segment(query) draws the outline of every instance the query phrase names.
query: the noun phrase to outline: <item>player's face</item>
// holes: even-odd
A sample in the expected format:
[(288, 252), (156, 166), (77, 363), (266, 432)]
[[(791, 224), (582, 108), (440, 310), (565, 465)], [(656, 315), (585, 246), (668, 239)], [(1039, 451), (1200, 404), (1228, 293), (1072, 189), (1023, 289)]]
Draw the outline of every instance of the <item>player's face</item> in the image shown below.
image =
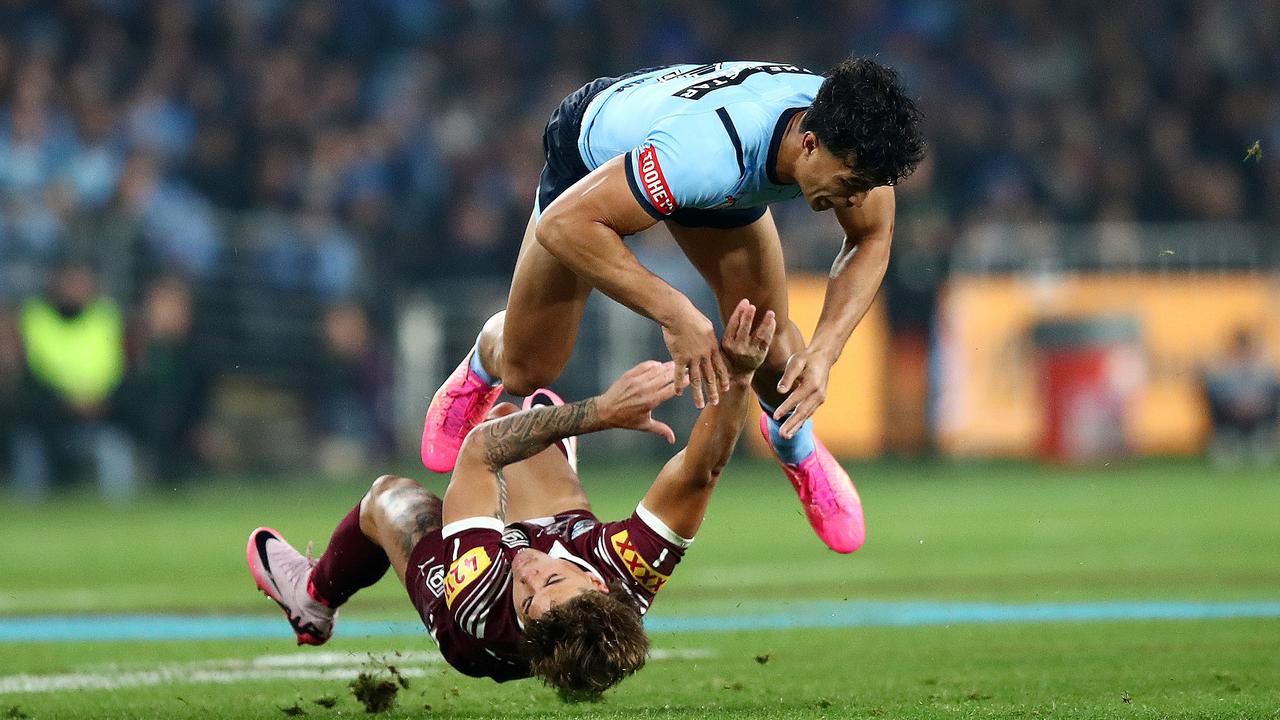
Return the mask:
[(523, 621), (536, 620), (553, 607), (570, 600), (582, 592), (589, 590), (608, 592), (607, 587), (598, 579), (567, 560), (555, 558), (537, 550), (525, 549), (518, 552), (512, 562), (513, 589), (512, 596), (516, 611)]
[(811, 132), (806, 132), (802, 144), (802, 153), (796, 169), (796, 179), (806, 200), (815, 212), (836, 208), (861, 207), (868, 193), (872, 188), (870, 182), (860, 176), (856, 169), (826, 149)]

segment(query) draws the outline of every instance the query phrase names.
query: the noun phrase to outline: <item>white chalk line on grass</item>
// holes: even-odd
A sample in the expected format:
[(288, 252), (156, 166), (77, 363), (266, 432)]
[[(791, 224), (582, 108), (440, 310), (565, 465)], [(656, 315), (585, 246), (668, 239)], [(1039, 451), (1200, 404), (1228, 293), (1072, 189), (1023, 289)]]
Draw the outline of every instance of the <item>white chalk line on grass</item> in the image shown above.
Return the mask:
[[(148, 669), (130, 669), (114, 664), (99, 666), (92, 671), (43, 675), (31, 674), (0, 676), (0, 695), (83, 690), (112, 690), (124, 688), (176, 684), (228, 684), (267, 680), (353, 680), (361, 673), (390, 663), (404, 677), (425, 677), (433, 666), (444, 664), (438, 653), (428, 652), (374, 653), (302, 652), (285, 655), (268, 655), (245, 659), (223, 659), (164, 665)], [(650, 660), (696, 660), (714, 657), (714, 651), (702, 648), (684, 649), (653, 649), (650, 654)]]

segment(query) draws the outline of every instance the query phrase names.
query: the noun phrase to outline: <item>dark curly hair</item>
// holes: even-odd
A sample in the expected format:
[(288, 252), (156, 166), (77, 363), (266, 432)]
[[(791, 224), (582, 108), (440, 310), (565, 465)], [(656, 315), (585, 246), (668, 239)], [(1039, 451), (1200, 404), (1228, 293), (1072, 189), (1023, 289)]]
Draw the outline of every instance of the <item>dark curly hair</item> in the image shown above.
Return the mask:
[(622, 583), (610, 582), (608, 594), (589, 589), (569, 601), (555, 607), (526, 625), (524, 648), (533, 675), (557, 691), (562, 700), (569, 702), (596, 700), (601, 694), (644, 666), (649, 647), (638, 607)]
[(851, 165), (874, 186), (894, 185), (911, 174), (924, 156), (925, 144), (919, 128), (923, 116), (914, 101), (905, 94), (896, 72), (868, 58), (848, 58), (828, 72), (812, 105), (803, 117), (802, 130), (812, 131), (831, 152)]

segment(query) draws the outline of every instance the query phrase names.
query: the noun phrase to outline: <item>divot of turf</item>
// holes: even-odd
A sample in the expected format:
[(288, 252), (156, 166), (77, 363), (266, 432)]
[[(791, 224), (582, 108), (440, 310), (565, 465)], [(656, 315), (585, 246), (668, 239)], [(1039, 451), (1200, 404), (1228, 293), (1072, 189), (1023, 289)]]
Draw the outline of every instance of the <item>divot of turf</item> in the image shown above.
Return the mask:
[(369, 672), (361, 672), (350, 685), (354, 696), (364, 707), (367, 713), (371, 714), (385, 712), (394, 707), (396, 696), (400, 689), (398, 685), (390, 680), (380, 678)]
[(13, 705), (5, 710), (3, 717), (7, 719), (23, 720), (29, 717), (18, 705)]

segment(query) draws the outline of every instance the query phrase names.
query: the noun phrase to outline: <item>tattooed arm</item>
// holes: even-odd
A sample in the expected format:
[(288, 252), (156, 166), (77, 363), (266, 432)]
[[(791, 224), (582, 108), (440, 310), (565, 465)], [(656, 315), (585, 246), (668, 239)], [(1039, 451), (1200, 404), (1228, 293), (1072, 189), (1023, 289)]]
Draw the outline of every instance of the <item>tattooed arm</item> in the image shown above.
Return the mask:
[(668, 426), (653, 419), (650, 413), (658, 404), (675, 395), (672, 364), (650, 361), (637, 366), (625, 374), (600, 396), (558, 407), (541, 406), (518, 412), (511, 405), (499, 406), (498, 417), (484, 422), (470, 433), (464, 442), (444, 500), (443, 522), (447, 524), (470, 517), (490, 516), (505, 519), (505, 481), (501, 473), (504, 467), (534, 456), (558, 440), (611, 428), (626, 428), (652, 432), (674, 443), (674, 434)]

